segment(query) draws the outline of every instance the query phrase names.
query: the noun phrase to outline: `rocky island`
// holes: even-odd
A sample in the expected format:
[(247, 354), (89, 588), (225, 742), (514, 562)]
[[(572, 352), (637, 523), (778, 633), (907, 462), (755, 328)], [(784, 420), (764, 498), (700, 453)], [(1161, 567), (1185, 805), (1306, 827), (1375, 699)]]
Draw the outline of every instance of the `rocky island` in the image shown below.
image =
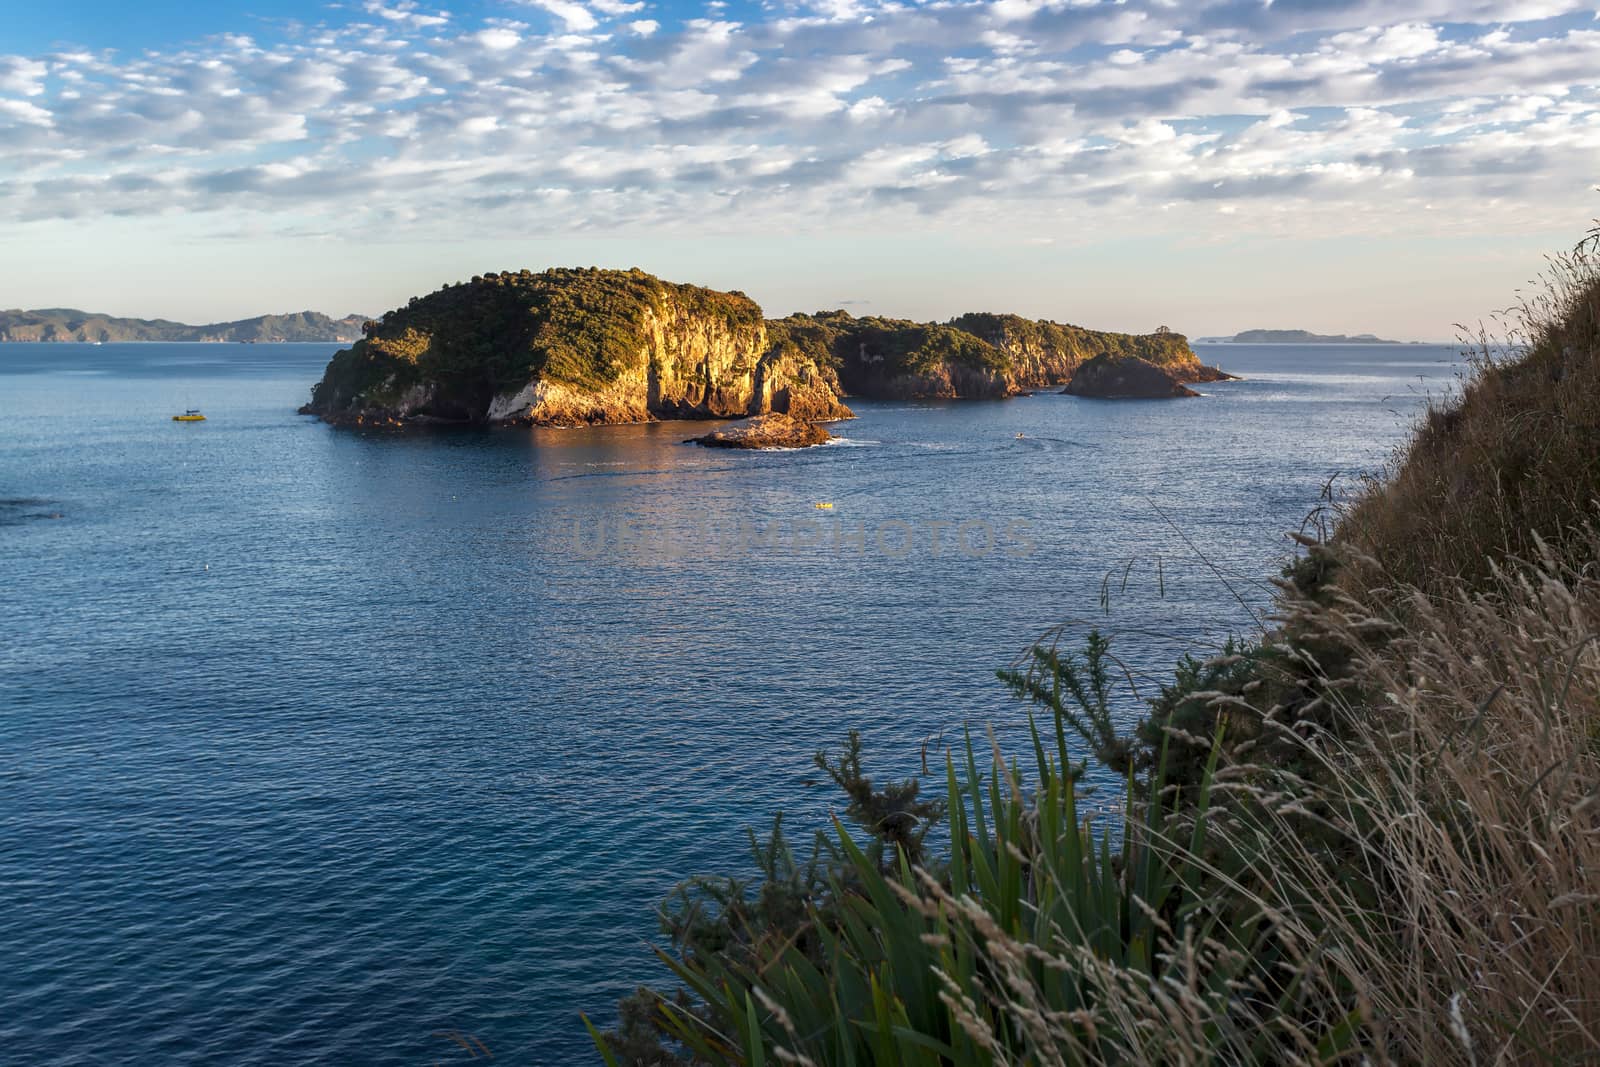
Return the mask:
[[(1097, 359), (1138, 359), (1175, 381), (1212, 380), (1182, 335), (1165, 330), (1143, 335), (1112, 333), (1011, 315), (971, 313), (940, 324), (851, 315), (841, 310), (769, 320), (747, 295), (663, 281), (641, 270), (561, 269), (484, 274), (437, 291), (364, 324), (362, 340), (334, 355), (303, 411), (343, 425), (390, 425), (435, 422), (564, 426), (691, 418), (739, 418), (777, 413), (806, 424), (853, 417), (843, 398), (996, 398), (1072, 382), (1079, 368)], [(1100, 395), (1089, 382), (1082, 395)]]
[(834, 437), (819, 425), (774, 412), (766, 414), (735, 422), (704, 435), (687, 439), (684, 443), (695, 443), (710, 447), (736, 449), (788, 449), (810, 447), (825, 443)]

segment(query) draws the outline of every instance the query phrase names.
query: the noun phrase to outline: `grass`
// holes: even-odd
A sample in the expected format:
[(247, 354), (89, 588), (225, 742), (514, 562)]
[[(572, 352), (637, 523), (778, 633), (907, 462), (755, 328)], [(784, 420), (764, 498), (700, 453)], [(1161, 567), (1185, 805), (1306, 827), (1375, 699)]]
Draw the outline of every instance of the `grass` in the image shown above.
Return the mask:
[(1457, 576), (1474, 582), (1487, 578), (1492, 560), (1532, 559), (1536, 537), (1559, 550), (1594, 518), (1600, 493), (1600, 403), (1600, 278), (1595, 277), (1596, 232), (1571, 253), (1553, 259), (1542, 290), (1520, 301), (1503, 323), (1508, 342), (1497, 346), (1480, 333), (1473, 350), (1475, 372), (1458, 401), (1434, 407), (1384, 479), (1375, 484), (1341, 524), (1339, 538), (1359, 558), (1345, 585), (1375, 589), (1393, 585), (1437, 589)]
[[(758, 877), (690, 881), (664, 910), (662, 960), (678, 992), (633, 997), (617, 1030), (594, 1038), (611, 1065), (1324, 1064), (1568, 1064), (1593, 1059), (1600, 1043), (1600, 542), (1594, 519), (1600, 492), (1600, 269), (1592, 240), (1556, 262), (1549, 294), (1521, 306), (1519, 349), (1480, 361), (1458, 401), (1433, 410), (1386, 476), (1372, 481), (1334, 529), (1285, 572), (1269, 633), (1210, 661), (1186, 660), (1135, 729), (1123, 735), (1107, 712), (1118, 672), (1099, 634), (1077, 655), (1042, 648), (1003, 681), (1038, 712), (1031, 751), (1018, 758), (968, 739), (945, 760), (942, 804), (921, 799), (913, 783), (870, 782), (854, 738), (837, 760), (819, 756), (851, 804), (801, 861), (777, 824), (764, 844), (752, 837)], [(1109, 814), (1085, 810), (1075, 784), (1090, 757), (1123, 776), (1122, 807)], [(948, 834), (934, 838), (923, 821), (943, 816)]]

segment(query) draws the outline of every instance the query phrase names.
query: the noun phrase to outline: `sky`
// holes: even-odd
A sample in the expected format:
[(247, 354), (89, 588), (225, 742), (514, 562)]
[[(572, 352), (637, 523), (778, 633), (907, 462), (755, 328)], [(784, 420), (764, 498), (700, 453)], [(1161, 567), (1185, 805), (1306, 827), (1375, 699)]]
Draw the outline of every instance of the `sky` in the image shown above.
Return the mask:
[(1142, 331), (1165, 325), (1195, 337), (1266, 326), (1446, 341), (1512, 303), (1552, 254), (1576, 243), (1600, 210), (1600, 16), (1595, 5), (1552, 0), (888, 0), (441, 0), (0, 1), (0, 307), (78, 307), (115, 314), (211, 321), (302, 309), (373, 315), (473, 273), (564, 265), (638, 266), (668, 279), (748, 292), (772, 315), (839, 307), (858, 313), (941, 320), (969, 310), (1011, 311), (1106, 329)]

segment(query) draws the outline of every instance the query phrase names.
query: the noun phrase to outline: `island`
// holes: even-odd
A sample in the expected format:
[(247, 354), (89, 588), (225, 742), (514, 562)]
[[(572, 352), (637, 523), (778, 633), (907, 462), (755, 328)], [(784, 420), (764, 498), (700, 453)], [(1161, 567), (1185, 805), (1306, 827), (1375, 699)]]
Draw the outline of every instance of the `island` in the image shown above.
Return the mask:
[(591, 268), (486, 273), (412, 300), (363, 326), (363, 338), (333, 356), (302, 412), (341, 425), (394, 427), (434, 423), (570, 426), (675, 419), (728, 419), (779, 413), (808, 424), (854, 417), (845, 398), (922, 399), (998, 398), (1068, 384), (1080, 367), (1098, 358), (1140, 358), (1175, 382), (1213, 380), (1219, 372), (1203, 366), (1182, 335), (1165, 329), (1137, 336), (1003, 314), (969, 313), (941, 323), (854, 316), (840, 309), (770, 320), (747, 294), (664, 281), (643, 271)]
[(687, 439), (684, 443), (693, 443), (716, 448), (761, 450), (805, 448), (827, 443), (834, 436), (815, 423), (803, 421), (778, 412), (769, 413), (737, 421), (704, 435)]
[(351, 315), (337, 319), (312, 311), (259, 316), (248, 319), (204, 325), (192, 325), (161, 319), (124, 318), (67, 308), (29, 310), (16, 309), (0, 311), (0, 342), (83, 342), (114, 343), (139, 342), (349, 342), (358, 339), (367, 316)]
[(1303, 330), (1253, 329), (1240, 332), (1230, 337), (1213, 337), (1197, 339), (1202, 343), (1281, 344), (1370, 344), (1392, 345), (1409, 343), (1380, 338), (1370, 333), (1354, 335), (1334, 334), (1318, 334)]

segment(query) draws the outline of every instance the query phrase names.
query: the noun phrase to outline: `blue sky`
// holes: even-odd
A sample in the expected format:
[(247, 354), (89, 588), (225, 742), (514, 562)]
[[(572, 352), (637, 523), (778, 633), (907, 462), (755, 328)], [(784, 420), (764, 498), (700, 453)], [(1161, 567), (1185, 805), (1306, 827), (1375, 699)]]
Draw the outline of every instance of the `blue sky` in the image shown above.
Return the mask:
[(1196, 335), (1273, 325), (1439, 339), (1507, 304), (1549, 252), (1571, 244), (1600, 212), (1600, 25), (1593, 5), (1553, 0), (1190, 0), (933, 0), (787, 0), (765, 4), (636, 0), (358, 0), (336, 5), (286, 0), (63, 2), (11, 10), (0, 29), (0, 217), (10, 254), (0, 259), (0, 306), (58, 306), (207, 320), (298, 308), (375, 313), (474, 272), (571, 264), (644, 267), (668, 278), (749, 291), (773, 314), (845, 305), (859, 312), (936, 318), (984, 307), (1126, 330), (1165, 324)]

